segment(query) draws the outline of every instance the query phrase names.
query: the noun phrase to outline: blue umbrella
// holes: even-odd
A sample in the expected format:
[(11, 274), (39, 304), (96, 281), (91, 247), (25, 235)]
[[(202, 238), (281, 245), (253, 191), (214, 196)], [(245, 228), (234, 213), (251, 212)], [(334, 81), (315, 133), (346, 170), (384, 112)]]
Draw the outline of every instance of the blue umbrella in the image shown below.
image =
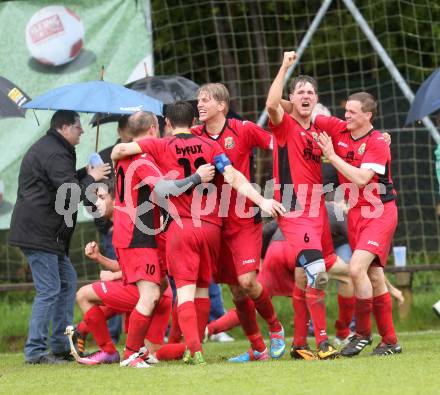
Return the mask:
[[(51, 90), (25, 104), (23, 108), (39, 109), (44, 110), (70, 110), (79, 112), (113, 114), (131, 114), (138, 111), (150, 111), (158, 115), (162, 116), (163, 102), (119, 85), (100, 80), (94, 81), (77, 83), (64, 86)], [(97, 150), (99, 134), (99, 126), (98, 124), (96, 143), (96, 150)]]
[(431, 74), (422, 84), (418, 90), (409, 110), (405, 125), (407, 125), (417, 120), (420, 120), (440, 108), (440, 68), (439, 68)]
[(68, 85), (51, 90), (25, 104), (22, 108), (27, 108), (47, 110), (70, 110), (89, 113), (131, 114), (137, 111), (150, 111), (158, 115), (162, 115), (163, 102), (119, 85), (103, 81), (91, 81)]

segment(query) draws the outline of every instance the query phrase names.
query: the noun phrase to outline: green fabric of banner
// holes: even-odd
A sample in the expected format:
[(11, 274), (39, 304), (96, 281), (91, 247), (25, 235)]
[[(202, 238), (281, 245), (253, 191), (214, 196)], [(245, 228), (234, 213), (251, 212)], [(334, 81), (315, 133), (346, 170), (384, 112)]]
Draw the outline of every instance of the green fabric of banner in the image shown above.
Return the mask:
[[(0, 24), (2, 32), (2, 44), (0, 48), (0, 75), (10, 80), (33, 98), (53, 88), (73, 83), (99, 79), (101, 66), (105, 68), (104, 79), (109, 82), (125, 84), (134, 70), (139, 68), (144, 58), (152, 56), (144, 18), (143, 2), (132, 0), (99, 0), (63, 1), (55, 2), (51, 1), (33, 0), (33, 1), (0, 2)], [(66, 6), (79, 17), (84, 27), (83, 47), (77, 57), (68, 63), (58, 66), (50, 66), (42, 64), (32, 58), (26, 43), (26, 27), (33, 15), (43, 8), (52, 5)], [(17, 191), (17, 180), (22, 157), (31, 145), (47, 131), (53, 111), (35, 111), (41, 126), (38, 126), (32, 110), (27, 110), (26, 118), (0, 119), (0, 145), (1, 149), (0, 162), (0, 230), (9, 228), (11, 214)], [(94, 151), (96, 131), (88, 124), (92, 114), (81, 114), (81, 119), (85, 132), (76, 148), (78, 169), (86, 164), (88, 156)], [(101, 125), (98, 151), (114, 143), (117, 137), (116, 123)], [(48, 29), (57, 32), (57, 18), (47, 19), (43, 18), (32, 32), (37, 40), (45, 40)], [(85, 220), (84, 210), (80, 210), (79, 220)], [(1, 184), (5, 185), (2, 195)]]

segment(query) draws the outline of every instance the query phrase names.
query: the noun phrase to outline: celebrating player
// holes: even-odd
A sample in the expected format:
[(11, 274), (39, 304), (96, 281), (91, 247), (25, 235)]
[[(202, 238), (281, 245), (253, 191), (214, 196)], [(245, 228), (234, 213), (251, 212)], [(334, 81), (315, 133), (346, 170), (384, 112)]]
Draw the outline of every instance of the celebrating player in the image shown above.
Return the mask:
[[(284, 331), (271, 302), (268, 292), (257, 279), (260, 260), (262, 229), (261, 218), (254, 209), (253, 204), (232, 190), (230, 194), (229, 206), (225, 209), (222, 234), (222, 242), (220, 258), (214, 271), (215, 282), (229, 284), (242, 327), (251, 344), (250, 350), (229, 360), (233, 362), (243, 362), (268, 359), (268, 352), (257, 322), (255, 308), (268, 324), (270, 339), (270, 354), (272, 358), (280, 358), (285, 351)], [(224, 150), (234, 166), (250, 180), (254, 147), (258, 147), (266, 150), (272, 148), (272, 135), (252, 122), (225, 118), (228, 112), (230, 99), (228, 89), (221, 83), (207, 83), (200, 88), (198, 94), (198, 104), (199, 118), (204, 124), (191, 129), (194, 134), (206, 137), (217, 144)], [(223, 191), (228, 191), (224, 181), (221, 186)]]
[(359, 92), (349, 96), (346, 103), (345, 122), (334, 117), (316, 116), (315, 123), (318, 127), (327, 132), (321, 135), (319, 145), (323, 153), (338, 171), (341, 183), (349, 183), (350, 190), (354, 189), (354, 199), (351, 190), (347, 193), (351, 207), (348, 213), (348, 233), (350, 246), (354, 252), (350, 262), (350, 271), (354, 284), (356, 300), (355, 312), (356, 326), (356, 335), (340, 353), (344, 356), (353, 356), (358, 354), (368, 345), (372, 344), (371, 327), (371, 312), (373, 312), (382, 339), (373, 352), (373, 355), (387, 355), (401, 352), (402, 348), (397, 341), (392, 318), (392, 300), (386, 286), (383, 268), (386, 264), (391, 243), (397, 224), (396, 194), (391, 177), (391, 153), (383, 135), (373, 127), (371, 123), (377, 111), (377, 104), (373, 96), (365, 92)]
[[(174, 219), (167, 232), (167, 262), (169, 271), (176, 283), (178, 300), (177, 312), (180, 326), (190, 353), (185, 358), (187, 362), (195, 364), (204, 364), (200, 339), (206, 326), (209, 313), (209, 300), (208, 287), (211, 280), (211, 266), (218, 258), (222, 220), (219, 215), (219, 207), (216, 188), (211, 184), (206, 194), (202, 189), (196, 188), (188, 195), (171, 200), (176, 210), (169, 212)], [(112, 154), (112, 159), (118, 159), (123, 156), (143, 152), (149, 153), (163, 170), (176, 170), (182, 177), (204, 163), (216, 163), (216, 167), (231, 186), (260, 206), (263, 211), (275, 216), (283, 212), (283, 206), (273, 200), (264, 199), (249, 183), (243, 175), (235, 169), (220, 147), (213, 141), (191, 134), (190, 128), (193, 122), (193, 114), (191, 106), (181, 101), (167, 107), (167, 121), (173, 130), (173, 136), (158, 140), (147, 139), (134, 143), (117, 145)], [(131, 117), (142, 117), (140, 112)]]
[[(77, 301), (84, 314), (84, 321), (78, 327), (75, 334), (82, 343), (86, 333), (91, 332), (101, 350), (88, 357), (80, 358), (78, 362), (89, 365), (119, 362), (119, 354), (112, 343), (105, 320), (118, 313), (131, 313), (139, 301), (139, 291), (134, 284), (123, 285), (122, 281), (119, 281), (122, 276), (118, 262), (104, 257), (99, 252), (95, 243), (89, 243), (85, 250), (86, 255), (100, 263), (111, 272), (101, 272), (101, 281), (81, 288), (77, 294)], [(181, 193), (199, 183), (211, 180), (214, 174), (212, 166), (205, 165), (198, 168), (196, 173), (182, 180), (170, 180), (160, 179), (155, 181), (154, 192), (161, 196), (172, 194), (177, 190)], [(160, 345), (169, 317), (168, 305), (171, 310), (171, 301), (162, 297), (154, 312), (151, 326), (148, 330), (146, 336), (152, 345)], [(114, 187), (113, 181), (106, 183), (108, 191), (102, 186), (97, 189), (97, 198), (96, 205), (102, 216), (109, 219), (113, 219)], [(129, 366), (146, 367), (148, 366), (139, 359), (136, 363), (132, 362)], [(168, 298), (172, 298), (170, 291), (166, 289), (165, 294)], [(156, 351), (157, 347), (150, 347), (151, 351)], [(106, 308), (98, 307), (103, 304)], [(87, 327), (87, 331), (83, 327)]]
[[(158, 300), (160, 292), (159, 286), (161, 279), (165, 274), (165, 268), (160, 268), (157, 253), (156, 235), (159, 227), (159, 213), (156, 206), (152, 205), (151, 191), (155, 182), (161, 175), (159, 168), (148, 155), (144, 154), (121, 159), (116, 164), (117, 183), (117, 192), (115, 204), (113, 243), (122, 269), (124, 284), (136, 283), (138, 287), (140, 296), (137, 307), (131, 312), (124, 358), (120, 366), (146, 367), (141, 358), (137, 358), (136, 354), (143, 345), (145, 336), (151, 320), (151, 314)], [(156, 116), (151, 113), (142, 113), (143, 117), (133, 116), (129, 117), (129, 125), (134, 142), (142, 139), (149, 140), (158, 136), (158, 122)], [(211, 178), (214, 173), (214, 168), (208, 166)], [(197, 182), (187, 183), (186, 188), (193, 187)], [(191, 171), (184, 176), (190, 177)], [(200, 182), (200, 176), (197, 181)]]
[(325, 295), (324, 290), (328, 280), (323, 256), (333, 249), (331, 238), (323, 238), (323, 231), (327, 217), (324, 203), (321, 170), (321, 152), (317, 142), (319, 131), (311, 122), (311, 115), (318, 98), (316, 81), (308, 76), (300, 76), (294, 79), (291, 85), (289, 98), (292, 105), (292, 112), (289, 114), (284, 111), (281, 103), (284, 80), (288, 69), (295, 61), (296, 55), (293, 51), (284, 53), (283, 61), (278, 73), (270, 88), (266, 104), (270, 119), (269, 126), (274, 136), (274, 152), (273, 169), (276, 186), (275, 191), (275, 198), (284, 204), (289, 212), (278, 221), (284, 236), (293, 249), (295, 263), (307, 273), (306, 302), (311, 316), (318, 345), (318, 358), (323, 359), (335, 358), (338, 354), (337, 350), (329, 344), (326, 329)]

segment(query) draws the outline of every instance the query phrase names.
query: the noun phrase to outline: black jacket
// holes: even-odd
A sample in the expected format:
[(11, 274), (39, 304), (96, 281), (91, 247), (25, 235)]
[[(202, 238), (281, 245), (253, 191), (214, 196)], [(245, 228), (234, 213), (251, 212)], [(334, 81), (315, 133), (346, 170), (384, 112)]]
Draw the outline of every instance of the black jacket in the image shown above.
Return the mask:
[[(57, 213), (55, 209), (55, 203), (58, 188), (65, 183), (73, 183), (81, 187), (81, 199), (83, 199), (86, 187), (95, 181), (92, 177), (86, 174), (79, 182), (76, 170), (76, 156), (74, 147), (58, 132), (54, 129), (49, 129), (46, 135), (39, 139), (27, 152), (22, 161), (19, 174), (17, 198), (12, 217), (9, 238), (9, 243), (16, 246), (40, 250), (61, 255), (68, 252), (69, 243), (76, 223), (76, 210), (73, 218), (73, 222), (70, 227), (65, 223), (64, 216)], [(65, 201), (65, 208), (69, 207), (70, 196), (68, 195)]]

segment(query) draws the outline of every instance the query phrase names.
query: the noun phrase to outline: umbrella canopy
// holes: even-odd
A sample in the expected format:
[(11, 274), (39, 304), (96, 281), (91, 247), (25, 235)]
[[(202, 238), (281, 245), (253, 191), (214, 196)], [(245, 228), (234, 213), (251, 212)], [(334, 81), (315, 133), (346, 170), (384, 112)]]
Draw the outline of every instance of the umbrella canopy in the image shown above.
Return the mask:
[(150, 111), (158, 115), (162, 115), (163, 103), (160, 101), (119, 85), (103, 81), (91, 81), (68, 85), (51, 90), (25, 104), (23, 108), (29, 108), (47, 110), (70, 110), (79, 112), (94, 113), (127, 114), (131, 114), (137, 111)]
[(19, 88), (13, 83), (4, 77), (0, 77), (0, 118), (20, 117), (24, 117), (26, 110), (21, 107), (30, 100), (30, 97)]
[(439, 68), (431, 74), (422, 84), (418, 90), (409, 110), (405, 125), (407, 125), (417, 120), (420, 120), (440, 108), (440, 68)]
[[(180, 100), (193, 102), (196, 103), (196, 95), (199, 85), (184, 77), (172, 75), (170, 76), (148, 76), (125, 85), (125, 87), (161, 101), (166, 105)], [(109, 115), (101, 114), (96, 114), (90, 122), (95, 127), (99, 116), (99, 123), (102, 124), (110, 122), (117, 122), (120, 118), (119, 113), (114, 113)], [(196, 104), (193, 105), (196, 109)]]
[(177, 101), (186, 101), (195, 100), (197, 91), (199, 87), (196, 83), (184, 77), (175, 75), (173, 76), (149, 76), (130, 83), (125, 86), (136, 91), (155, 98), (162, 101), (165, 105)]

